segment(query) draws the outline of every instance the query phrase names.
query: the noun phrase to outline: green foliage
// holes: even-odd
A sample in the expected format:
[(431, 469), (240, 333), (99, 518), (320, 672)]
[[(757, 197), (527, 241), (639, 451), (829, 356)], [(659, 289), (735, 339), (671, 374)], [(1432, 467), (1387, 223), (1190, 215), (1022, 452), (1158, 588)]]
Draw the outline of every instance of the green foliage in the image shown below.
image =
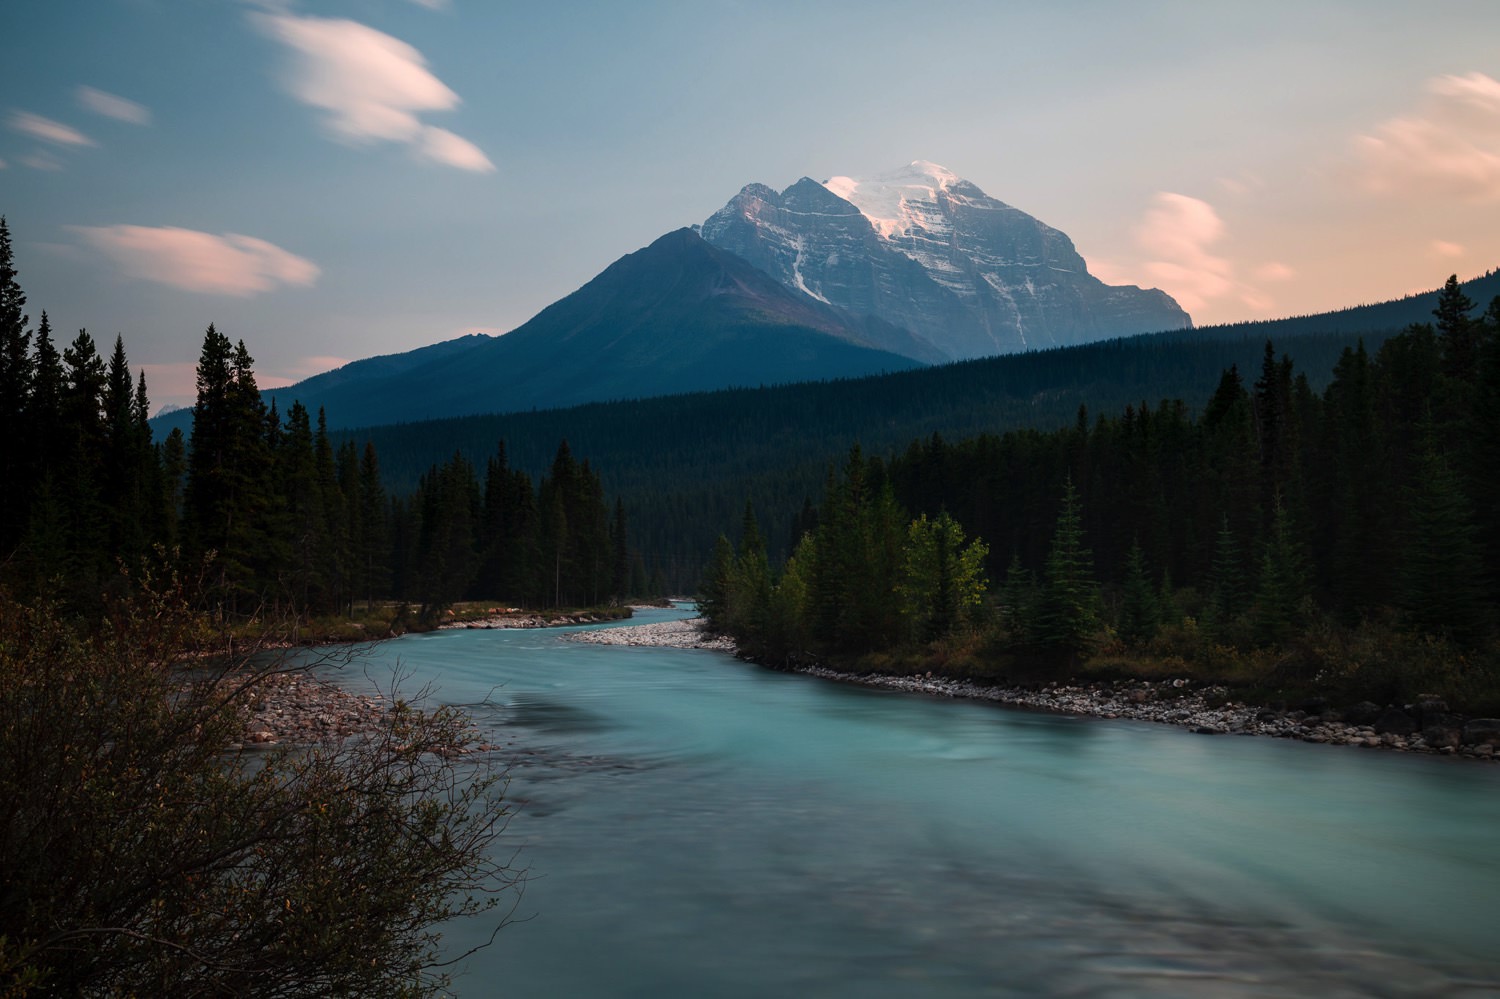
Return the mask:
[(909, 624), (911, 638), (924, 642), (932, 642), (946, 637), (961, 626), (973, 626), (982, 607), (987, 585), (984, 564), (989, 548), (977, 538), (965, 544), (964, 530), (946, 512), (931, 521), (923, 514), (909, 524), (901, 576), (897, 586), (902, 599), (902, 610)]
[[(0, 788), (9, 816), (0, 829), (0, 995), (36, 987), (56, 995), (435, 995), (447, 985), (437, 928), (449, 918), (489, 910), (518, 883), (518, 874), (492, 858), (491, 847), (507, 815), (497, 796), (502, 776), (461, 752), (475, 741), (465, 717), (451, 709), (423, 710), (402, 703), (368, 736), (261, 755), (237, 748), (251, 703), (277, 674), (311, 667), (246, 648), (232, 651), (185, 612), (180, 588), (158, 592), (148, 583), (132, 601), (114, 605), (100, 629), (81, 634), (63, 625), (51, 608), (22, 605), (0, 594)], [(191, 666), (174, 665), (191, 649)]]
[(1126, 563), (1126, 574), (1123, 586), (1118, 626), (1117, 630), (1121, 638), (1129, 644), (1138, 644), (1148, 641), (1155, 636), (1160, 624), (1160, 615), (1157, 591), (1150, 580), (1144, 553), (1136, 542), (1132, 547)]
[(1091, 551), (1084, 546), (1081, 502), (1070, 478), (1066, 483), (1062, 503), (1042, 577), (1036, 616), (1035, 637), (1040, 646), (1071, 656), (1081, 654), (1089, 648), (1099, 624), (1099, 594), (1094, 575)]
[(1472, 509), (1459, 479), (1438, 444), (1435, 430), (1429, 421), (1424, 427), (1422, 448), (1416, 457), (1415, 473), (1408, 488), (1410, 519), (1400, 566), (1400, 604), (1411, 627), (1419, 633), (1455, 638), (1461, 642), (1473, 641), (1484, 625), (1487, 612), (1482, 554)]
[(1020, 645), (1032, 644), (1036, 637), (1039, 590), (1035, 574), (1023, 566), (1019, 554), (1014, 554), (1006, 572), (1000, 593), (1001, 609), (1001, 620), (1013, 643)]
[(1253, 609), (1254, 633), (1256, 641), (1264, 645), (1281, 645), (1306, 622), (1304, 603), (1308, 596), (1306, 565), (1302, 547), (1296, 537), (1289, 512), (1283, 504), (1277, 502), (1271, 529), (1263, 547)]

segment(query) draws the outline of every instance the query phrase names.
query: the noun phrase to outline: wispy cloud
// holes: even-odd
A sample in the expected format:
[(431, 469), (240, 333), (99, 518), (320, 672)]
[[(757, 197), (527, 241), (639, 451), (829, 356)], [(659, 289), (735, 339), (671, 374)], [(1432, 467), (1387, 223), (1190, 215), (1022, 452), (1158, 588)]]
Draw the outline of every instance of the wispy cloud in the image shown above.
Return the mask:
[(48, 151), (39, 149), (20, 158), (19, 162), (33, 169), (51, 172), (62, 170), (64, 165), (55, 155)]
[(33, 113), (17, 110), (11, 113), (8, 122), (9, 128), (45, 142), (63, 146), (95, 146), (94, 141), (73, 127)]
[(1213, 251), (1212, 247), (1224, 237), (1224, 225), (1214, 208), (1205, 201), (1176, 193), (1160, 192), (1135, 232), (1137, 244), (1152, 258), (1143, 265), (1155, 282), (1166, 288), (1190, 314), (1211, 300), (1233, 291), (1230, 262)]
[(139, 125), (149, 125), (151, 121), (151, 113), (149, 109), (134, 101), (85, 85), (79, 85), (75, 90), (75, 97), (80, 106), (90, 111), (127, 123)]
[(1449, 241), (1434, 239), (1429, 244), (1429, 251), (1433, 256), (1448, 259), (1463, 257), (1467, 251), (1465, 246)]
[(412, 0), (413, 3), (434, 10), (440, 10), (449, 8), (449, 0)]
[(1476, 71), (1463, 76), (1447, 75), (1428, 80), (1426, 98), (1416, 112), (1387, 120), (1376, 127), (1373, 133), (1356, 138), (1359, 181), (1369, 193), (1406, 195), (1414, 191), (1469, 200), (1484, 201), (1500, 199), (1500, 81)]
[(494, 171), (494, 165), (475, 144), (449, 131), (423, 123), (418, 114), (450, 110), (460, 104), (459, 96), (428, 70), (423, 54), (408, 44), (356, 21), (260, 12), (250, 15), (262, 31), (291, 50), (294, 59), (283, 82), (291, 94), (304, 103), (327, 112), (327, 124), (334, 137), (349, 143), (393, 142), (407, 144), (422, 158), (461, 169), (479, 172)]
[(183, 228), (120, 225), (104, 227), (72, 227), (88, 244), (106, 255), (126, 276), (195, 292), (245, 297), (285, 285), (308, 286), (314, 283), (321, 271), (315, 264), (259, 238), (231, 233), (217, 235)]
[[(1225, 224), (1213, 206), (1202, 199), (1170, 192), (1158, 192), (1133, 234), (1141, 255), (1132, 267), (1104, 261), (1089, 262), (1090, 271), (1107, 283), (1155, 285), (1170, 293), (1189, 314), (1228, 299), (1262, 312), (1275, 305), (1260, 289), (1237, 276), (1235, 264), (1218, 249), (1228, 233)], [(1256, 280), (1271, 282), (1289, 280), (1296, 272), (1284, 263), (1273, 261), (1258, 265), (1252, 272)], [(1144, 280), (1132, 276), (1130, 272), (1147, 275)]]

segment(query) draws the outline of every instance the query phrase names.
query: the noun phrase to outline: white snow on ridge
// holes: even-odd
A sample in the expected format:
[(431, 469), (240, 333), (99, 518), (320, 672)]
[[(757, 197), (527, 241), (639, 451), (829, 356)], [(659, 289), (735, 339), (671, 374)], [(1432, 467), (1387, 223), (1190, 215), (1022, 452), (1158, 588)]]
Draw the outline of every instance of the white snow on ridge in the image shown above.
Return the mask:
[(916, 160), (906, 166), (871, 179), (837, 176), (823, 182), (824, 186), (837, 196), (855, 205), (885, 238), (904, 235), (913, 227), (939, 231), (946, 231), (946, 222), (937, 209), (937, 195), (962, 180), (949, 170), (931, 162)]

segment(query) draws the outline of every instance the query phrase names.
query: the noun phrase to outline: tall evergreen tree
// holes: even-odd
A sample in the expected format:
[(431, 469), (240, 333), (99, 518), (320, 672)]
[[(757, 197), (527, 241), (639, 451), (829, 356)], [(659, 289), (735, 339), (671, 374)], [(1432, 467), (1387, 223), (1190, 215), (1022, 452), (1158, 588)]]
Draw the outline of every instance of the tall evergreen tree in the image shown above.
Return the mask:
[(1440, 446), (1435, 425), (1429, 419), (1421, 430), (1422, 447), (1417, 457), (1415, 473), (1406, 490), (1410, 519), (1400, 570), (1401, 607), (1410, 626), (1421, 633), (1446, 635), (1468, 642), (1477, 636), (1488, 622), (1482, 559), (1472, 509), (1463, 491), (1461, 482)]
[(1120, 616), (1118, 631), (1121, 638), (1133, 645), (1148, 641), (1155, 636), (1160, 624), (1158, 601), (1155, 588), (1150, 579), (1144, 553), (1138, 542), (1133, 544), (1127, 558), (1126, 571), (1121, 597)]
[(0, 425), (19, 435), (22, 446), (0, 447), (0, 480), (7, 484), (0, 491), (0, 559), (11, 552), (24, 531), (30, 492), (25, 486), (30, 480), (29, 455), (24, 443), (36, 425), (27, 419), (33, 379), (33, 362), (29, 350), (31, 335), (28, 330), (29, 318), (24, 311), (26, 298), (17, 280), (10, 232), (5, 218), (0, 215)]
[(1443, 373), (1459, 382), (1473, 382), (1477, 372), (1481, 326), (1471, 317), (1476, 305), (1463, 291), (1456, 275), (1451, 275), (1439, 293), (1438, 301), (1433, 313), (1443, 360)]
[(1082, 503), (1070, 477), (1065, 483), (1063, 499), (1042, 577), (1037, 622), (1037, 638), (1040, 644), (1075, 658), (1089, 647), (1098, 624), (1098, 588), (1094, 576), (1092, 553), (1084, 544)]
[(1285, 504), (1276, 503), (1272, 526), (1263, 545), (1253, 608), (1255, 639), (1265, 645), (1281, 644), (1305, 623), (1303, 604), (1308, 592), (1306, 561), (1292, 518)]

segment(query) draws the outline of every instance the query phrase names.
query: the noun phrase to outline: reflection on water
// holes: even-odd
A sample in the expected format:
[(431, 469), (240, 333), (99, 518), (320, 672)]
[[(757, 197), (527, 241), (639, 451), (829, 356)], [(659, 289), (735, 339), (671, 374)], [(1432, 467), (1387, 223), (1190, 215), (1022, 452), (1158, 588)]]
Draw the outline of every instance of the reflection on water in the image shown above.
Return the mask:
[[(519, 807), (506, 839), (533, 872), (517, 923), (472, 960), (458, 985), (462, 995), (797, 996), (1025, 995), (1108, 996), (1494, 995), (1500, 992), (1500, 955), (1492, 916), (1500, 885), (1494, 835), (1500, 827), (1500, 766), (1245, 738), (1208, 738), (1148, 724), (1068, 718), (873, 691), (759, 670), (715, 653), (566, 644), (553, 633), (462, 630), (389, 643), (379, 654), (439, 686), (442, 700), (479, 705), (474, 716), (512, 761), (510, 797)], [(457, 948), (478, 937), (478, 928), (455, 925), (448, 936)]]

